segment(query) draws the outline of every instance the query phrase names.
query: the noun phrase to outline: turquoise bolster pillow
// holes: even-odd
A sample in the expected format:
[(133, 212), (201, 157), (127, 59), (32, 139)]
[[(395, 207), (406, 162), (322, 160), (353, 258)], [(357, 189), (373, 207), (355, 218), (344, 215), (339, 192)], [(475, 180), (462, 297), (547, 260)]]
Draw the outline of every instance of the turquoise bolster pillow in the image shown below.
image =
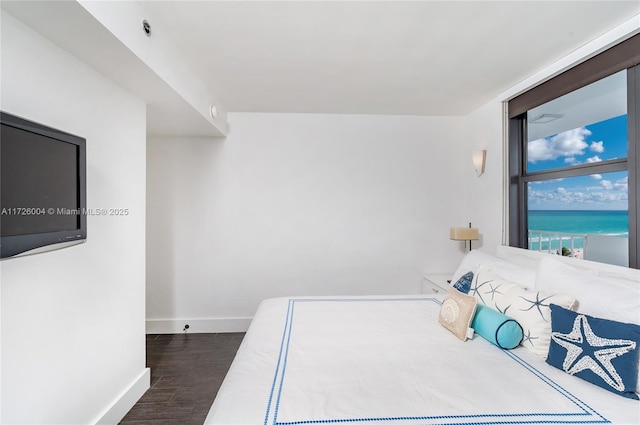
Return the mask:
[(512, 349), (519, 345), (523, 338), (523, 329), (517, 321), (491, 308), (478, 303), (477, 309), (471, 325), (475, 332), (493, 344), (504, 349)]

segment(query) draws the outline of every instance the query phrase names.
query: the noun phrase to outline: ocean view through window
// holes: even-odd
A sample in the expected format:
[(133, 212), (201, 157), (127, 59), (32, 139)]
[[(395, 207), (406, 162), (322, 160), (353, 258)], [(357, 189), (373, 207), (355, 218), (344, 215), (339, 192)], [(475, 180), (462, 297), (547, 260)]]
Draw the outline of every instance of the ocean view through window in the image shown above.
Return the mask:
[(508, 101), (508, 237), (509, 245), (562, 255), (636, 268), (640, 267), (640, 194), (639, 190), (640, 142), (640, 64), (640, 34), (614, 47), (606, 51)]
[(629, 235), (628, 224), (628, 210), (530, 210), (528, 217), (529, 222), (528, 239), (528, 249), (551, 252), (556, 254), (578, 258), (585, 258), (585, 249), (589, 249), (589, 242), (601, 244), (604, 237), (621, 239), (617, 245), (612, 238), (610, 245), (621, 247), (622, 251), (617, 254), (621, 258), (616, 263), (625, 264), (624, 256), (628, 252), (623, 248), (626, 244)]
[[(604, 79), (527, 111), (527, 152), (526, 173), (535, 177), (527, 183), (527, 249), (545, 251), (565, 256), (602, 261), (601, 251), (608, 251), (607, 256), (614, 259), (606, 261), (628, 266), (628, 171), (619, 171), (604, 173), (599, 169), (595, 169), (599, 164), (627, 158), (626, 72), (621, 71)], [(562, 174), (549, 174), (558, 171)]]

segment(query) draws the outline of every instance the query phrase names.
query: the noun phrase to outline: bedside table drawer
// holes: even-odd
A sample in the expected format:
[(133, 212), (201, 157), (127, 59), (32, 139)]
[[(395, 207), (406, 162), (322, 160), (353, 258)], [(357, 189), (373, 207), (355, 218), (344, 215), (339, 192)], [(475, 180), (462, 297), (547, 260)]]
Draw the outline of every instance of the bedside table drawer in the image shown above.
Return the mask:
[(423, 276), (421, 288), (421, 293), (446, 293), (450, 286), (450, 280), (453, 273), (449, 274), (428, 274)]

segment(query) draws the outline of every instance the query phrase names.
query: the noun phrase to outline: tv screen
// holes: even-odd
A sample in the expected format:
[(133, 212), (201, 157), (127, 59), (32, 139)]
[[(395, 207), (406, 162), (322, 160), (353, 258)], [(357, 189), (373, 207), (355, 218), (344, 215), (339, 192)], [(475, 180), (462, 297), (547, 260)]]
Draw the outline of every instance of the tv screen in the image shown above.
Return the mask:
[(86, 143), (85, 139), (5, 113), (0, 113), (0, 239), (1, 258), (34, 253), (60, 248), (81, 242), (86, 239)]

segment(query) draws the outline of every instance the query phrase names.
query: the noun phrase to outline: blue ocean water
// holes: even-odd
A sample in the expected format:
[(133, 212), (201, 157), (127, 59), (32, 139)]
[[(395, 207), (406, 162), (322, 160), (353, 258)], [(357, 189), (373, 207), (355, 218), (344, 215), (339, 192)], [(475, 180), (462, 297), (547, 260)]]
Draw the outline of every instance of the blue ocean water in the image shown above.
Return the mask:
[[(556, 211), (546, 210), (530, 210), (528, 213), (528, 229), (552, 232), (576, 234), (598, 234), (625, 237), (629, 237), (628, 220), (628, 211), (623, 211), (619, 210), (611, 211), (567, 210), (560, 210)], [(574, 247), (579, 248), (583, 246), (582, 238), (574, 239)], [(537, 242), (539, 235), (532, 234), (532, 240), (537, 246)], [(558, 248), (558, 241), (552, 241), (552, 248)], [(547, 249), (548, 243), (543, 240), (543, 244), (542, 249)], [(568, 246), (566, 242), (562, 246)]]
[(529, 225), (529, 229), (552, 231), (566, 233), (588, 234), (592, 233), (623, 236), (628, 236), (629, 232), (628, 225), (628, 211), (595, 211), (573, 210), (550, 211), (548, 210), (533, 210), (528, 212)]

